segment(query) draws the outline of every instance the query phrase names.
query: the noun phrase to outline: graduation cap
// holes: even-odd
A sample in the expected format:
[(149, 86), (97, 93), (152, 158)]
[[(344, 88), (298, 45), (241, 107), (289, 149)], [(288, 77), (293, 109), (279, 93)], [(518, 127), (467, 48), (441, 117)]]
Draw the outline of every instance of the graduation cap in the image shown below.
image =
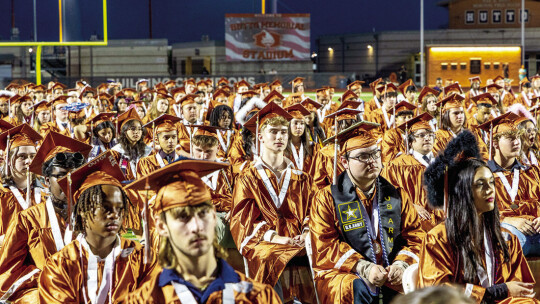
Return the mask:
[(280, 116), (284, 118), (289, 121), (293, 118), (289, 113), (274, 102), (270, 102), (264, 107), (259, 111), (244, 124), (244, 127), (254, 133), (258, 133), (259, 129), (268, 119)]
[(3, 119), (0, 119), (0, 133), (3, 132), (4, 132), (15, 127), (15, 126)]
[(218, 83), (217, 81), (218, 86), (223, 85), (228, 85), (229, 83), (228, 79), (224, 77), (221, 77), (218, 81)]
[(42, 167), (44, 163), (54, 157), (59, 153), (81, 153), (86, 158), (92, 149), (92, 146), (72, 138), (50, 130), (47, 134), (31, 163), (29, 167), (30, 171), (38, 175), (43, 175)]
[(173, 79), (166, 81), (165, 84), (166, 88), (168, 86), (176, 86), (177, 84), (176, 80), (171, 80)]
[(418, 100), (421, 104), (423, 101), (424, 97), (425, 97), (430, 94), (437, 96), (439, 93), (438, 91), (427, 86), (424, 86), (419, 94), (418, 99)]
[(135, 98), (134, 97), (137, 92), (135, 89), (129, 88), (125, 88), (120, 91), (120, 92), (124, 94), (124, 96), (131, 98)]
[[(86, 164), (72, 172), (69, 173), (58, 181), (59, 185), (68, 198), (68, 213), (71, 217), (72, 208), (78, 201), (78, 200), (85, 191), (94, 186), (101, 185), (109, 185), (121, 188), (123, 187), (122, 182), (126, 180), (126, 179), (113, 153), (109, 149)], [(71, 221), (68, 221), (68, 226), (72, 225)]]
[(65, 95), (62, 95), (57, 97), (56, 98), (49, 102), (49, 106), (54, 110), (56, 107), (57, 106), (63, 104), (68, 104), (67, 98), (68, 100), (69, 96)]
[(366, 121), (360, 121), (343, 130), (334, 136), (327, 138), (324, 142), (324, 144), (334, 141), (334, 152), (333, 167), (334, 173), (333, 182), (334, 186), (337, 182), (337, 163), (339, 146), (341, 146), (340, 155), (343, 155), (350, 151), (371, 146), (377, 144), (377, 138), (370, 131), (380, 126), (379, 124)]
[[(211, 201), (211, 194), (206, 185), (200, 178), (216, 171), (226, 168), (230, 164), (211, 161), (188, 159), (176, 161), (147, 175), (138, 179), (125, 187), (125, 189), (131, 189), (140, 191), (152, 189), (157, 191), (153, 208), (157, 215), (177, 207), (197, 206), (203, 203)], [(149, 216), (149, 212), (146, 212), (144, 218), (145, 224), (144, 235), (146, 240), (149, 240), (149, 232), (148, 228)], [(150, 252), (150, 246), (145, 246), (145, 257), (149, 256)], [(147, 199), (145, 205), (146, 210), (150, 210)], [(145, 258), (145, 264), (149, 259)]]
[(21, 146), (35, 146), (37, 142), (43, 140), (39, 133), (34, 130), (30, 125), (25, 123), (7, 130), (0, 134), (0, 149), (8, 151)]
[(489, 160), (493, 159), (492, 158), (493, 136), (499, 134), (511, 131), (517, 131), (517, 124), (514, 122), (520, 117), (512, 112), (508, 112), (484, 123), (477, 127), (489, 133), (489, 142), (490, 140), (489, 149)]
[(142, 123), (141, 119), (137, 112), (135, 107), (134, 107), (119, 115), (117, 118), (117, 127), (116, 125), (117, 131), (117, 135), (121, 130), (124, 124), (132, 120), (137, 120), (141, 122)]
[(138, 86), (140, 84), (144, 83), (148, 84), (149, 82), (149, 80), (147, 79), (140, 79), (136, 82), (136, 86)]
[(235, 85), (234, 85), (236, 89), (240, 88), (240, 87), (244, 86), (249, 88), (250, 86), (248, 82), (245, 80), (243, 79), (235, 83)]
[(352, 90), (352, 88), (357, 87), (358, 87), (359, 85), (360, 89), (365, 82), (363, 81), (357, 80), (353, 82), (348, 85), (347, 84), (347, 89), (350, 90)]
[(85, 86), (82, 90), (79, 95), (79, 98), (81, 98), (85, 96), (86, 94), (91, 93), (95, 96), (96, 94), (97, 96), (97, 91), (89, 86)]
[(490, 93), (499, 93), (501, 89), (503, 89), (502, 87), (494, 83), (485, 87), (485, 92)]
[(461, 94), (463, 93), (459, 84), (460, 83), (453, 83), (443, 88), (443, 92), (444, 96), (446, 96), (451, 93), (457, 93)]
[(476, 76), (469, 78), (469, 81), (472, 83), (476, 82), (481, 83), (481, 81), (480, 76)]
[(308, 111), (312, 112), (316, 112), (319, 109), (323, 107), (322, 104), (319, 103), (315, 101), (310, 98), (305, 98), (300, 104), (305, 107)]
[(7, 84), (9, 85), (5, 87), (5, 91), (6, 90), (18, 89), (20, 86), (19, 84), (15, 83), (11, 82), (13, 83)]
[[(5, 175), (8, 175), (9, 165), (8, 167), (10, 154), (9, 153), (12, 149), (17, 148), (23, 146), (36, 146), (36, 142), (43, 140), (39, 133), (34, 130), (30, 125), (25, 123), (7, 130), (0, 134), (0, 149), (5, 151), (4, 155), (5, 159), (5, 166), (4, 164)], [(27, 194), (27, 200), (29, 203), (29, 197)], [(28, 174), (27, 179), (31, 178)], [(6, 127), (9, 125), (5, 125)]]
[(433, 116), (426, 112), (413, 118), (398, 126), (398, 128), (405, 132), (405, 142), (406, 152), (408, 155), (409, 151), (408, 134), (423, 129), (428, 130), (432, 130), (429, 123), (433, 118)]
[(362, 103), (358, 101), (350, 99), (343, 101), (340, 105), (338, 109), (338, 111), (342, 109), (357, 109)]
[(408, 80), (404, 82), (400, 85), (399, 85), (398, 89), (404, 96), (406, 92), (406, 89), (410, 86), (416, 87), (413, 82), (412, 79), (408, 79)]
[(63, 90), (67, 89), (67, 86), (61, 83), (57, 82), (55, 82), (52, 86), (51, 88), (53, 91), (57, 89), (59, 89)]
[(312, 113), (300, 104), (295, 104), (284, 109), (295, 119), (302, 119), (306, 116), (310, 115)]
[(66, 106), (63, 109), (69, 112), (67, 116), (71, 119), (81, 119), (86, 117), (86, 114), (82, 111), (87, 107), (90, 105), (88, 103), (84, 103), (76, 102), (78, 103), (73, 103)]
[(356, 109), (348, 108), (344, 108), (336, 111), (326, 116), (325, 117), (325, 118), (332, 119), (336, 119), (336, 123), (343, 120), (356, 119), (358, 114), (362, 114), (362, 111)]
[(198, 98), (199, 96), (195, 94), (187, 94), (179, 100), (178, 103), (179, 104), (182, 106), (189, 105), (187, 104), (192, 104), (196, 103), (195, 100), (195, 98)]
[(46, 87), (43, 85), (42, 84), (35, 86), (33, 89), (33, 91), (37, 93), (38, 92), (44, 92), (46, 91)]
[(249, 98), (251, 98), (259, 94), (260, 93), (253, 90), (249, 90), (241, 93), (240, 94), (242, 97), (242, 99)]
[(377, 92), (378, 90), (382, 96), (383, 94), (383, 96), (389, 93), (396, 92), (398, 91), (397, 87), (392, 83), (390, 83), (385, 85), (377, 88)]
[(195, 79), (191, 78), (184, 80), (184, 86), (187, 86), (189, 84), (196, 85), (196, 83)]
[(221, 96), (222, 96), (226, 98), (230, 96), (230, 93), (223, 89), (220, 89), (216, 90), (213, 94), (213, 98), (217, 98)]
[(497, 76), (493, 79), (494, 84), (495, 83), (500, 80), (504, 80), (504, 77), (503, 77), (499, 75)]
[(255, 134), (256, 144), (256, 151), (258, 151), (259, 142), (258, 139), (259, 130), (260, 126), (263, 126), (265, 122), (269, 119), (280, 116), (289, 121), (293, 118), (290, 114), (274, 102), (270, 102), (264, 107), (249, 119), (249, 120), (242, 126)]
[(156, 91), (161, 89), (167, 91), (167, 89), (165, 85), (161, 82), (158, 83), (154, 85), (154, 90), (156, 90)]
[(414, 111), (416, 108), (416, 106), (404, 100), (397, 104), (391, 109), (386, 112), (389, 113), (390, 113), (394, 115), (394, 116), (400, 112), (405, 111)]
[(358, 99), (358, 95), (352, 91), (350, 90), (348, 90), (344, 92), (340, 99), (341, 103), (342, 102), (349, 100), (356, 100)]
[(456, 94), (452, 94), (444, 99), (437, 103), (437, 106), (440, 106), (441, 110), (441, 114), (453, 108), (456, 108), (463, 107), (462, 103), (464, 99), (465, 98), (460, 95)]
[(373, 93), (375, 95), (377, 91), (377, 87), (379, 83), (383, 81), (383, 79), (381, 78), (379, 78), (369, 84), (369, 86)]
[(153, 147), (156, 147), (155, 140), (156, 136), (160, 133), (173, 131), (177, 131), (177, 123), (181, 121), (179, 117), (167, 114), (163, 114), (143, 126), (144, 127), (152, 130), (152, 137)]
[(300, 84), (304, 82), (305, 78), (301, 77), (297, 77), (295, 78), (291, 81), (289, 83), (293, 85), (293, 87)]
[(483, 104), (492, 107), (497, 105), (497, 102), (491, 94), (492, 93), (484, 93), (471, 97), (472, 101), (477, 105)]
[(269, 85), (272, 90), (276, 87), (281, 86), (282, 86), (282, 84), (280, 80), (279, 79), (275, 79), (277, 80), (272, 81)]

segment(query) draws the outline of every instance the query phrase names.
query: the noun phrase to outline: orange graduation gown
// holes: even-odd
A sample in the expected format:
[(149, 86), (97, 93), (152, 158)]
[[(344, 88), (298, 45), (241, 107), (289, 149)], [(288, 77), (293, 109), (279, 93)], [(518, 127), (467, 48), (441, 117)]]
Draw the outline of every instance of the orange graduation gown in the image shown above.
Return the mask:
[[(419, 267), (419, 287), (426, 287), (436, 285), (464, 285), (466, 294), (473, 298), (478, 303), (480, 303), (485, 293), (486, 289), (481, 286), (478, 279), (473, 282), (464, 281), (462, 265), (458, 264), (459, 260), (450, 249), (445, 223), (441, 223), (431, 230), (427, 235), (423, 242), (421, 249)], [(503, 229), (503, 234), (507, 240), (506, 241), (510, 255), (510, 261), (505, 263), (502, 253), (496, 251), (495, 256), (498, 262), (495, 263), (496, 267), (494, 273), (493, 284), (498, 284), (512, 281), (516, 281), (528, 283), (534, 283), (535, 281), (523, 254), (519, 242), (515, 236)], [(512, 303), (538, 303), (538, 301), (533, 299), (513, 299)]]
[(443, 210), (432, 210), (429, 206), (427, 200), (427, 194), (423, 186), (423, 176), (427, 163), (422, 159), (421, 161), (410, 154), (399, 156), (388, 164), (381, 173), (386, 179), (396, 187), (402, 188), (411, 197), (413, 204), (419, 205), (425, 208), (431, 215), (431, 220), (425, 220), (419, 217), (422, 228), (426, 232), (445, 219)]
[[(316, 185), (319, 190), (333, 183), (334, 171), (334, 152), (335, 154), (334, 144), (329, 144), (322, 148), (314, 154), (311, 169), (310, 167), (309, 175), (313, 177), (314, 184)], [(344, 169), (339, 160), (339, 152), (338, 150), (337, 173), (338, 175), (342, 173)]]
[[(97, 277), (88, 276), (89, 258), (91, 253), (86, 250), (78, 238), (48, 259), (39, 278), (39, 295), (41, 303), (84, 303), (86, 299), (92, 299), (88, 288), (97, 283), (96, 287), (99, 292), (100, 286), (104, 282), (105, 266), (105, 260), (97, 261)], [(122, 301), (127, 294), (133, 291), (147, 281), (160, 270), (156, 263), (156, 254), (152, 251), (152, 257), (148, 264), (143, 264), (143, 247), (139, 243), (126, 239), (120, 238), (120, 248), (111, 252), (117, 254), (114, 264), (109, 294), (105, 289), (107, 300), (103, 303), (109, 303), (109, 295), (114, 303)]]
[(26, 192), (18, 189), (14, 186), (14, 192), (7, 187), (1, 186), (0, 189), (0, 236), (5, 234), (11, 221), (15, 218), (20, 211), (24, 210), (29, 207), (40, 203), (44, 201), (45, 193), (43, 189), (38, 187), (32, 188), (32, 192), (30, 196), (30, 205), (26, 208)]
[[(48, 257), (57, 252), (57, 248), (55, 242), (52, 231), (46, 203), (42, 203), (19, 212), (8, 228), (3, 246), (0, 252), (0, 300), (8, 300), (15, 303), (39, 303), (38, 288), (38, 279), (40, 272), (43, 268)], [(52, 210), (56, 218), (61, 235), (64, 236), (66, 224), (63, 219)]]
[[(282, 274), (287, 275), (296, 272), (288, 286), (283, 286), (285, 300), (295, 295), (302, 301), (305, 296), (313, 296), (313, 285), (309, 284), (309, 280), (303, 284), (297, 285), (294, 279), (302, 277), (298, 267), (288, 265), (292, 258), (306, 255), (303, 247), (270, 243), (270, 237), (275, 232), (278, 236), (294, 237), (302, 234), (307, 227), (311, 199), (312, 183), (311, 179), (307, 174), (292, 168), (292, 164), (288, 159), (284, 158), (288, 165), (287, 169), (283, 171), (281, 181), (277, 179), (273, 172), (264, 166), (261, 160), (252, 163), (237, 179), (233, 195), (233, 208), (231, 212), (231, 232), (240, 252), (247, 260), (250, 278), (274, 286)], [(286, 189), (285, 196), (281, 195), (283, 189)], [(275, 193), (277, 197), (273, 197), (270, 193)], [(262, 172), (267, 177), (260, 177)], [(268, 188), (263, 181), (268, 181)]]
[[(358, 261), (365, 259), (363, 255), (352, 248), (350, 244), (345, 241), (342, 235), (330, 186), (316, 192), (313, 201), (309, 226), (310, 226), (313, 254), (313, 264), (318, 294), (321, 303), (354, 303), (353, 286), (353, 281), (360, 278), (355, 272), (355, 267)], [(410, 265), (416, 262), (422, 240), (425, 234), (421, 228), (419, 219), (410, 199), (402, 189), (398, 189), (402, 199), (401, 208), (401, 236), (407, 241), (407, 245), (401, 249), (394, 261), (389, 261), (391, 265), (395, 261), (402, 261)], [(362, 191), (357, 191), (358, 197), (370, 212), (372, 204), (371, 200), (365, 197)], [(382, 259), (378, 259), (378, 264), (382, 264)]]
[(392, 128), (385, 133), (382, 139), (381, 146), (381, 155), (383, 164), (386, 164), (394, 159), (400, 155), (406, 153), (405, 138), (405, 132), (400, 129), (396, 128)]

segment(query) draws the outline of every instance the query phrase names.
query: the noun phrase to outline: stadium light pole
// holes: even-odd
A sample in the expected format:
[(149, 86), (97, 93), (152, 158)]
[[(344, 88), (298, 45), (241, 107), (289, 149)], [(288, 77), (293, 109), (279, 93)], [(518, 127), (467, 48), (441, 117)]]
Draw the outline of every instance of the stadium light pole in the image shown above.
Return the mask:
[(521, 22), (521, 45), (522, 65), (525, 65), (525, 0), (522, 0), (521, 3), (521, 12), (520, 16)]
[(421, 65), (420, 72), (420, 78), (421, 76), (420, 82), (422, 87), (425, 86), (425, 71), (424, 50), (424, 0), (420, 0), (420, 61)]
[(34, 35), (33, 34), (34, 41), (37, 41), (37, 15), (36, 0), (33, 0), (33, 19)]

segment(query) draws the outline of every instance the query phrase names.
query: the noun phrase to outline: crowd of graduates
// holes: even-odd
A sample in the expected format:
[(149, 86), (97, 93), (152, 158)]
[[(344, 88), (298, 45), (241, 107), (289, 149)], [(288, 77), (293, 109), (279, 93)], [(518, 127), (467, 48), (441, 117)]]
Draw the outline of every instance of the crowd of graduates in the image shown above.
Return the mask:
[[(120, 83), (108, 82), (94, 88), (81, 79), (73, 89), (55, 81), (41, 86), (23, 81), (11, 82), (0, 94), (0, 303), (391, 303), (405, 303), (403, 293), (432, 286), (444, 286), (475, 303), (535, 303), (534, 280), (539, 277), (540, 237), (540, 199), (539, 135), (540, 75), (521, 80), (518, 88), (510, 86), (511, 81), (500, 76), (482, 83), (480, 77), (471, 77), (466, 94), (459, 83), (418, 88), (411, 79), (399, 85), (380, 78), (368, 85), (361, 81), (352, 82), (341, 95), (331, 87), (312, 89), (316, 97), (311, 99), (300, 76), (284, 87), (280, 80), (252, 85), (243, 79), (231, 85), (227, 79), (159, 83), (151, 87), (146, 79), (139, 80), (135, 88), (122, 88)], [(362, 100), (363, 90), (372, 92), (371, 100)]]

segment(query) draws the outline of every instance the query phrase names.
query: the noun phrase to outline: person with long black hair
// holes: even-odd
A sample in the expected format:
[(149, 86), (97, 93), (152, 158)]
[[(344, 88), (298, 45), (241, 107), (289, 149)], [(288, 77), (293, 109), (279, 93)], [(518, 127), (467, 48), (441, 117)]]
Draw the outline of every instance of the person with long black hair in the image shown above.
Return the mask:
[[(530, 298), (534, 297), (533, 286), (535, 282), (516, 237), (501, 228), (495, 194), (496, 190), (494, 177), (488, 166), (481, 158), (475, 136), (468, 131), (464, 131), (448, 144), (446, 148), (426, 170), (424, 176), (424, 182), (427, 189), (429, 203), (434, 207), (444, 208), (447, 216), (446, 220), (432, 229), (423, 241), (419, 258), (419, 287), (438, 285), (461, 285), (464, 289), (464, 293), (479, 302), (492, 303), (511, 297), (521, 297)], [(533, 303), (534, 299), (526, 299), (529, 303)]]
[(115, 127), (112, 120), (115, 115), (114, 113), (100, 113), (100, 114), (91, 119), (87, 124), (90, 124), (89, 133), (90, 138), (89, 143), (93, 147), (89, 155), (89, 159), (93, 159), (98, 155), (108, 150), (117, 144)]
[(145, 144), (144, 140), (146, 133), (146, 128), (143, 127), (141, 120), (134, 107), (117, 117), (117, 122), (119, 134), (118, 139), (118, 144), (111, 148), (123, 172), (129, 180), (137, 178), (136, 168), (138, 162), (141, 158), (149, 156), (153, 149)]
[(226, 130), (217, 130), (217, 134), (219, 143), (218, 148), (218, 155), (224, 159), (228, 159), (229, 155), (230, 149), (234, 141), (237, 136), (237, 132), (234, 128), (234, 114), (232, 108), (224, 104), (220, 104), (215, 107), (212, 111), (210, 115), (210, 125), (213, 126), (228, 129)]
[(289, 142), (285, 150), (285, 156), (290, 159), (298, 170), (308, 173), (312, 165), (313, 153), (317, 146), (309, 138), (305, 121), (305, 117), (312, 114), (304, 107), (300, 104), (296, 104), (285, 109), (293, 117), (289, 125)]

